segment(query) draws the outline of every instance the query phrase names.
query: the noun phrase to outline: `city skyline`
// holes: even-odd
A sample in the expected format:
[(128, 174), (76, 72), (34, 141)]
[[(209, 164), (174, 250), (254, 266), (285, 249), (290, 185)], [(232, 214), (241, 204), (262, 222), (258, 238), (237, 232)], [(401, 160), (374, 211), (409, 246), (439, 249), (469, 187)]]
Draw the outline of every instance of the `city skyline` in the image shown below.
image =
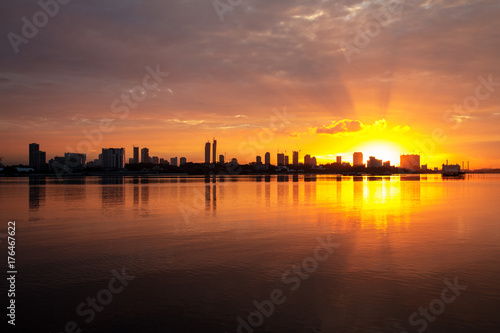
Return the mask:
[[(264, 164), (261, 155), (256, 155), (253, 161), (242, 164), (247, 164), (285, 166), (291, 166), (308, 165), (312, 166), (330, 164), (336, 164), (340, 166), (348, 165), (355, 167), (363, 166), (369, 168), (389, 167), (394, 166), (413, 171), (428, 170), (434, 169), (434, 171), (438, 170), (440, 166), (428, 166), (428, 164), (421, 164), (421, 156), (418, 154), (401, 154), (399, 163), (393, 163), (389, 160), (377, 159), (377, 156), (370, 156), (365, 161), (363, 152), (352, 152), (352, 162), (346, 162), (340, 154), (335, 157), (335, 162), (327, 163), (318, 163), (317, 158), (308, 154), (304, 155), (301, 162), (300, 155), (300, 151), (292, 151), (291, 155), (287, 155), (286, 151), (282, 152), (278, 149), (274, 164), (272, 161), (270, 152), (264, 153)], [(98, 155), (98, 159), (88, 160), (89, 165), (94, 166), (101, 166), (105, 168), (116, 168), (121, 169), (127, 164), (136, 164), (140, 163), (155, 164), (169, 164), (173, 166), (185, 165), (188, 162), (210, 164), (214, 165), (227, 163), (225, 160), (225, 155), (219, 155), (219, 161), (216, 160), (217, 154), (216, 149), (217, 145), (217, 141), (214, 137), (213, 143), (206, 142), (204, 148), (205, 162), (190, 161), (184, 156), (180, 157), (180, 161), (178, 156), (167, 158), (149, 155), (149, 148), (133, 146), (133, 157), (128, 158), (127, 162), (126, 148), (102, 148), (102, 153)], [(28, 153), (29, 161), (28, 166), (40, 171), (51, 169), (51, 163), (56, 162), (57, 166), (69, 162), (82, 167), (86, 166), (87, 155), (71, 152), (65, 152), (63, 157), (54, 156), (53, 158), (47, 161), (45, 152), (40, 150), (38, 143), (30, 143)], [(461, 161), (462, 169), (466, 170), (470, 170), (470, 161)], [(231, 162), (238, 161), (237, 157), (233, 157)], [(460, 161), (454, 161), (459, 168), (460, 168)], [(447, 159), (446, 164), (442, 162), (442, 166), (449, 164)], [(139, 148), (141, 153), (139, 161)], [(75, 159), (80, 162), (74, 162)], [(467, 168), (464, 167), (467, 162)]]

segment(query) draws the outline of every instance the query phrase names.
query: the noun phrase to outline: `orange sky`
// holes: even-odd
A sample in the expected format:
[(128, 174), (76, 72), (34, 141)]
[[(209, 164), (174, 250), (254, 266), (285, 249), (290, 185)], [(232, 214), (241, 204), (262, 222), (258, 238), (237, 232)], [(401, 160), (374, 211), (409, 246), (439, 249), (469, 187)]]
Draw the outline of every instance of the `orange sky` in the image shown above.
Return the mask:
[[(500, 166), (500, 112), (499, 23), (500, 4), (495, 0), (469, 2), (457, 1), (312, 1), (306, 6), (300, 1), (248, 1), (223, 14), (222, 22), (211, 2), (186, 1), (156, 1), (140, 4), (132, 1), (104, 2), (98, 6), (77, 2), (68, 3), (27, 43), (19, 45), (17, 54), (7, 37), (3, 39), (0, 57), (0, 143), (0, 155), (5, 163), (28, 163), (28, 143), (38, 142), (49, 158), (71, 151), (89, 152), (88, 159), (96, 158), (102, 147), (124, 147), (130, 158), (133, 145), (150, 148), (151, 155), (167, 158), (186, 156), (189, 161), (202, 162), (206, 139), (218, 138), (219, 152), (246, 164), (269, 150), (274, 163), (277, 150), (301, 150), (301, 159), (306, 154), (317, 156), (320, 163), (328, 162), (337, 155), (350, 162), (354, 151), (358, 151), (399, 164), (399, 153), (422, 153), (421, 162), (432, 167), (441, 165), (448, 159), (453, 163), (470, 160), (472, 168)], [(20, 1), (15, 4), (0, 4), (1, 31), (22, 34), (22, 16), (30, 17), (40, 9), (35, 3)], [(107, 120), (112, 129), (100, 129)], [(93, 133), (93, 140), (89, 141), (84, 133)], [(159, 81), (150, 73), (160, 71)]]

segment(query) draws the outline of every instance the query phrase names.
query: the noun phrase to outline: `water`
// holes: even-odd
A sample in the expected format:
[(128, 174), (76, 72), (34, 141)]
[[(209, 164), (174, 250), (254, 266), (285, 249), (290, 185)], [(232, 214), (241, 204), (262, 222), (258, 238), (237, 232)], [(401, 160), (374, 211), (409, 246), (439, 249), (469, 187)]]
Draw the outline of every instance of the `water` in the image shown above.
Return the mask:
[[(155, 177), (77, 178), (60, 183), (57, 179), (0, 178), (0, 233), (6, 234), (8, 220), (16, 220), (16, 329), (25, 332), (150, 332), (418, 332), (498, 332), (500, 324), (497, 314), (500, 307), (500, 223), (500, 175), (471, 175), (463, 180), (443, 180), (437, 175), (376, 177), (291, 176), (206, 178), (202, 177)], [(448, 289), (442, 299), (441, 292), (448, 286), (445, 281), (462, 286), (455, 294)], [(123, 270), (132, 277), (122, 285), (112, 272), (119, 275)], [(328, 239), (335, 247), (320, 248), (315, 259), (315, 249)], [(95, 310), (86, 302), (97, 297)], [(7, 299), (4, 283), (1, 292), (5, 306)], [(430, 306), (427, 316), (417, 312)], [(5, 238), (1, 238), (3, 251), (6, 258)]]

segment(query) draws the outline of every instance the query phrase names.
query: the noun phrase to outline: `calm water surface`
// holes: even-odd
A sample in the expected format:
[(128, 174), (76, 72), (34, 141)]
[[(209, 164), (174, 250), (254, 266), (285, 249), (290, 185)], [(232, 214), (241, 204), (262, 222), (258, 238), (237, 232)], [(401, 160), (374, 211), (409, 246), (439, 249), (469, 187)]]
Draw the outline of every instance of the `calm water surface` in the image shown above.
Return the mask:
[[(500, 203), (500, 175), (471, 175), (463, 180), (443, 180), (437, 175), (376, 177), (290, 176), (263, 177), (187, 178), (122, 177), (110, 178), (90, 177), (60, 182), (56, 179), (0, 178), (0, 220), (5, 236), (8, 220), (16, 220), (17, 306), (16, 329), (25, 332), (65, 332), (65, 326), (72, 321), (84, 332), (416, 332), (498, 332), (500, 328)], [(135, 278), (117, 294), (107, 292), (113, 272), (123, 270)], [(266, 316), (259, 317), (255, 303), (267, 305), (273, 290), (282, 292), (281, 302)], [(328, 240), (338, 245), (331, 254), (322, 249), (325, 261), (310, 261), (321, 240)], [(81, 316), (75, 309), (83, 303), (81, 310), (91, 309), (85, 302), (98, 296), (107, 304)], [(447, 303), (442, 301), (442, 290), (447, 286), (445, 280), (468, 288), (445, 294)], [(5, 284), (1, 284), (2, 304), (7, 304)], [(304, 263), (308, 271), (292, 272)], [(1, 238), (5, 258), (6, 238)]]

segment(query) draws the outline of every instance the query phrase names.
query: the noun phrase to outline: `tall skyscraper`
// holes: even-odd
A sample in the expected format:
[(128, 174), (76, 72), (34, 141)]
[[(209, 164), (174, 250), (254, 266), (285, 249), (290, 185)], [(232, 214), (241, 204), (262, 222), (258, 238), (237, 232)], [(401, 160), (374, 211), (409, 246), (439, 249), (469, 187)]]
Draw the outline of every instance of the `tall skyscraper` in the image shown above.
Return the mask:
[(212, 148), (212, 158), (213, 156), (212, 160), (213, 164), (216, 164), (217, 162), (217, 157), (216, 152), (217, 146), (217, 142), (214, 138)]
[(364, 166), (363, 158), (363, 154), (360, 152), (355, 152), (353, 155), (353, 166)]
[(224, 155), (220, 154), (222, 155), (219, 155), (219, 162), (220, 164), (224, 164), (225, 162), (225, 160)]
[(134, 145), (133, 150), (133, 162), (131, 163), (138, 164), (140, 162), (139, 157), (139, 147), (135, 147)]
[(35, 169), (36, 170), (41, 170), (45, 169), (46, 161), (46, 153), (42, 151), (39, 150), (39, 145), (35, 143), (31, 143), (30, 145), (29, 143), (29, 165), (30, 167)]
[(205, 162), (206, 164), (210, 164), (210, 152), (211, 146), (210, 142), (207, 142), (205, 145)]
[(186, 157), (181, 157), (180, 160), (180, 164), (181, 166), (186, 164), (187, 162), (187, 161)]
[(299, 162), (299, 152), (297, 151), (293, 151), (293, 160), (292, 162), (294, 166), (298, 166)]
[(284, 165), (289, 165), (289, 157), (290, 156), (286, 155), (284, 157)]
[(336, 159), (336, 163), (339, 165), (343, 164), (342, 163), (342, 157), (341, 156), (337, 156)]
[(261, 156), (257, 156), (256, 159), (256, 163), (257, 165), (261, 165), (262, 164), (262, 160)]
[(125, 149), (123, 148), (103, 148), (102, 151), (102, 167), (105, 168), (121, 169), (124, 167), (125, 155)]
[(141, 162), (144, 163), (151, 163), (151, 160), (149, 156), (149, 149), (147, 148), (142, 148), (141, 151)]
[(170, 163), (171, 165), (177, 167), (178, 165), (178, 158), (176, 157), (174, 157), (170, 159), (171, 162)]
[(265, 157), (265, 163), (266, 165), (270, 165), (271, 163), (271, 156), (269, 152), (266, 152)]
[(285, 157), (283, 153), (278, 153), (277, 156), (277, 165), (279, 166), (283, 166), (285, 163)]

